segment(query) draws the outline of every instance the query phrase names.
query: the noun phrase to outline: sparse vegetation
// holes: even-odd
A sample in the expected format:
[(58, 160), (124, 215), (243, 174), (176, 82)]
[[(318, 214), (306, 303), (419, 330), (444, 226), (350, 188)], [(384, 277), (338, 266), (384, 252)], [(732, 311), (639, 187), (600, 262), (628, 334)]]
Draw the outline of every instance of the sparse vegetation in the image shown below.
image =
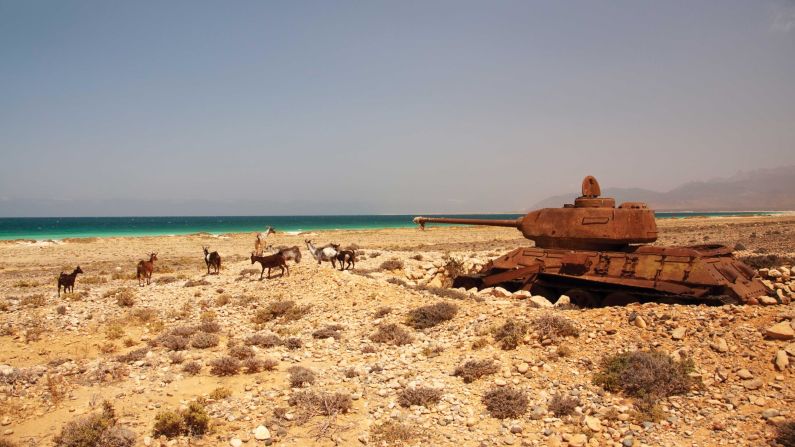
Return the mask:
[(189, 345), (189, 339), (178, 335), (170, 334), (164, 334), (157, 339), (158, 344), (170, 350), (174, 351), (178, 351), (187, 349)]
[(413, 337), (407, 330), (395, 323), (388, 324), (382, 324), (378, 326), (377, 332), (371, 335), (370, 339), (375, 342), (389, 344), (399, 346), (409, 344), (413, 342)]
[(391, 307), (385, 306), (386, 307), (381, 307), (376, 310), (374, 314), (374, 318), (378, 319), (382, 318), (391, 313), (393, 309)]
[(521, 322), (514, 319), (510, 319), (505, 323), (494, 331), (494, 338), (500, 345), (503, 350), (510, 350), (515, 349), (520, 344), (524, 343), (524, 338), (527, 333), (529, 328), (527, 323)]
[(185, 282), (184, 287), (188, 288), (193, 287), (204, 286), (208, 286), (212, 284), (208, 281), (204, 279), (200, 279), (198, 280), (189, 280)]
[(484, 395), (483, 402), (490, 414), (494, 417), (499, 419), (512, 418), (518, 418), (527, 412), (528, 404), (528, 399), (526, 394), (522, 391), (512, 387), (511, 386), (493, 388)]
[(402, 407), (420, 406), (429, 407), (439, 402), (442, 395), (442, 389), (421, 386), (417, 387), (405, 387), (398, 396), (398, 402)]
[(56, 447), (90, 447), (94, 446), (107, 447), (132, 447), (135, 442), (135, 434), (131, 431), (117, 425), (117, 420), (113, 406), (106, 401), (103, 405), (103, 411), (76, 419), (67, 423), (59, 434), (53, 438), (53, 442)]
[(227, 398), (231, 396), (232, 392), (229, 388), (223, 387), (218, 387), (209, 393), (209, 398), (216, 400), (222, 400)]
[(389, 420), (381, 424), (374, 426), (371, 430), (372, 439), (379, 445), (401, 445), (414, 440), (419, 437), (418, 432), (408, 425), (393, 420)]
[(236, 358), (240, 360), (251, 358), (255, 356), (254, 350), (250, 346), (244, 345), (234, 345), (229, 350), (229, 355)]
[(198, 332), (191, 340), (191, 345), (195, 348), (204, 349), (217, 346), (219, 343), (219, 338), (217, 335), (204, 332)]
[(198, 329), (203, 332), (208, 333), (219, 333), (221, 328), (220, 324), (213, 320), (209, 320), (207, 321), (203, 321), (199, 324)]
[(275, 334), (262, 335), (264, 334), (253, 334), (245, 339), (244, 343), (249, 346), (256, 346), (260, 347), (269, 348), (277, 346), (283, 344), (283, 340)]
[[(401, 270), (405, 267), (403, 261), (396, 259), (391, 259), (382, 262), (380, 266), (380, 270), (394, 271)], [(373, 257), (372, 253), (370, 257)]]
[(293, 393), (288, 402), (289, 405), (298, 409), (299, 413), (299, 422), (302, 422), (315, 415), (332, 416), (340, 414), (348, 413), (352, 407), (352, 399), (350, 395), (346, 393), (319, 393), (304, 390)]
[(777, 426), (777, 431), (775, 440), (778, 445), (785, 447), (791, 447), (795, 446), (795, 421), (791, 420), (783, 423)]
[(551, 314), (546, 314), (533, 320), (532, 325), (539, 340), (547, 339), (556, 340), (563, 337), (578, 336), (580, 331), (577, 328), (571, 321), (564, 317)]
[(240, 361), (236, 358), (229, 356), (225, 356), (214, 360), (210, 363), (211, 369), (211, 373), (218, 376), (229, 376), (234, 375), (238, 373), (240, 369)]
[(339, 331), (344, 328), (340, 325), (329, 325), (324, 328), (314, 331), (312, 335), (314, 339), (320, 339), (333, 338), (339, 340), (342, 336)]
[(303, 347), (303, 343), (299, 338), (291, 337), (286, 340), (284, 344), (288, 349), (293, 350), (299, 349)]
[(313, 372), (307, 368), (300, 366), (293, 366), (288, 369), (289, 376), (289, 380), (291, 387), (296, 388), (301, 387), (304, 385), (310, 385), (315, 383), (316, 379), (314, 372)]
[(289, 300), (287, 301), (277, 301), (269, 304), (266, 308), (258, 310), (253, 319), (253, 322), (257, 324), (263, 324), (280, 318), (282, 322), (298, 320), (307, 314), (312, 307), (308, 305), (304, 306), (298, 305), (293, 301)]
[(134, 289), (127, 287), (121, 287), (119, 288), (113, 289), (106, 292), (102, 295), (102, 298), (115, 300), (117, 304), (122, 307), (132, 307), (135, 303), (135, 293)]
[(572, 414), (580, 403), (577, 398), (560, 394), (555, 394), (548, 404), (549, 410), (558, 417), (566, 416)]
[(46, 305), (46, 297), (42, 294), (35, 294), (29, 295), (23, 297), (20, 303), (23, 307), (32, 308), (37, 308)]
[(185, 364), (182, 369), (183, 371), (184, 372), (190, 375), (194, 375), (198, 374), (201, 370), (202, 367), (201, 364), (195, 361), (192, 361)]
[(465, 383), (470, 383), (484, 376), (494, 374), (499, 371), (499, 365), (494, 360), (488, 359), (482, 360), (471, 360), (457, 367), (454, 371), (454, 375), (462, 378)]
[(140, 348), (119, 356), (115, 359), (119, 362), (124, 363), (132, 363), (143, 359), (149, 351), (149, 348)]
[(194, 401), (189, 404), (187, 409), (176, 411), (162, 411), (156, 415), (153, 430), (153, 437), (165, 436), (167, 438), (171, 438), (183, 435), (188, 436), (200, 436), (207, 432), (209, 425), (209, 418), (204, 407), (201, 403)]
[(411, 311), (408, 316), (407, 325), (417, 329), (423, 329), (433, 327), (439, 324), (452, 319), (456, 314), (458, 310), (457, 306), (451, 303), (445, 302), (440, 302), (430, 305), (422, 306)]
[(121, 339), (125, 334), (124, 327), (117, 323), (114, 324), (111, 324), (106, 327), (105, 332), (107, 338), (111, 340)]

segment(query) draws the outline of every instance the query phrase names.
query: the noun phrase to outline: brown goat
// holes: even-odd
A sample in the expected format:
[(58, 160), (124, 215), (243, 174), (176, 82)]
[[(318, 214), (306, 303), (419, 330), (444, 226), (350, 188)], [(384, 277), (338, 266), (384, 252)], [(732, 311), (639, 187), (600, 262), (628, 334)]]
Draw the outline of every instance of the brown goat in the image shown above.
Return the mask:
[[(343, 250), (339, 250), (338, 245), (336, 247), (338, 251), (336, 258), (340, 265), (340, 271), (345, 270), (349, 268), (355, 268), (355, 251), (349, 249)], [(347, 267), (345, 265), (347, 261)]]
[(221, 257), (217, 251), (209, 252), (209, 247), (203, 247), (204, 255), (204, 259), (207, 266), (207, 275), (209, 275), (211, 267), (214, 269), (216, 275), (218, 274), (221, 266)]
[(80, 267), (81, 266), (77, 266), (75, 270), (71, 274), (67, 274), (61, 271), (58, 281), (58, 295), (60, 298), (60, 292), (62, 285), (65, 293), (74, 290), (74, 286), (77, 274), (84, 273)]
[(147, 286), (151, 283), (151, 276), (153, 272), (154, 266), (154, 262), (158, 260), (156, 253), (151, 253), (148, 261), (140, 260), (137, 266), (137, 277), (139, 284), (142, 288), (144, 285), (142, 281), (145, 278)]
[(270, 279), (271, 269), (277, 267), (281, 268), (281, 273), (283, 277), (286, 269), (287, 275), (289, 277), (289, 270), (284, 256), (281, 252), (267, 256), (256, 256), (252, 251), (251, 258), (251, 263), (259, 262), (262, 266), (262, 270), (260, 278), (261, 281), (266, 267), (268, 270), (268, 277)]

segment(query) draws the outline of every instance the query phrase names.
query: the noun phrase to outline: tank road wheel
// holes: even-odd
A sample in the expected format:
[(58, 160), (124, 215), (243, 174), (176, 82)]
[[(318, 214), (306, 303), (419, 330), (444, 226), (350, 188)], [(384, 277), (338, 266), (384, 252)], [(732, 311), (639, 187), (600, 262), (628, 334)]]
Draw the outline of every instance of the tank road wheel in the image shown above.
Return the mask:
[(639, 298), (629, 293), (623, 292), (612, 292), (606, 296), (602, 302), (602, 306), (625, 306), (631, 303), (639, 302)]
[(560, 295), (556, 291), (552, 289), (538, 284), (534, 284), (530, 289), (530, 293), (534, 296), (538, 295), (542, 296), (552, 303), (554, 304), (558, 299)]
[(587, 308), (599, 307), (601, 304), (601, 297), (596, 293), (583, 289), (574, 288), (576, 289), (570, 289), (564, 294), (569, 296), (571, 303), (582, 308), (588, 307)]

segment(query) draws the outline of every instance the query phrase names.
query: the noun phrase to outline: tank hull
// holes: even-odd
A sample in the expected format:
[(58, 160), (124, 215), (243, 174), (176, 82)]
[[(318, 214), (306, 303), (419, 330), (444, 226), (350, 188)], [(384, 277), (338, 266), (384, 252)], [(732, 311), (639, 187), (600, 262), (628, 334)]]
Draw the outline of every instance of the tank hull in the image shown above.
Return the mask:
[(531, 247), (519, 248), (489, 262), (478, 274), (455, 277), (453, 287), (475, 288), (502, 287), (510, 291), (524, 290), (546, 296), (554, 302), (560, 294), (567, 294), (576, 305), (587, 306), (622, 304), (633, 301), (727, 303), (754, 304), (759, 296), (769, 295), (770, 291), (755, 274), (754, 270), (733, 257), (728, 247), (716, 245), (684, 247), (664, 247), (641, 245), (614, 251), (594, 251)]

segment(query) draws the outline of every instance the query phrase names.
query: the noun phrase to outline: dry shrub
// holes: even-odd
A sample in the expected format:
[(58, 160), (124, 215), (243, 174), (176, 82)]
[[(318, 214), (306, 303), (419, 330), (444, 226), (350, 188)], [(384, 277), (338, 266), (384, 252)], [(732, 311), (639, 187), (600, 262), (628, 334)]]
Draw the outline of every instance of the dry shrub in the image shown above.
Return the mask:
[(115, 358), (118, 362), (125, 363), (132, 363), (144, 359), (146, 355), (149, 351), (149, 348), (140, 348), (119, 356)]
[(169, 331), (170, 334), (182, 337), (190, 337), (195, 334), (198, 330), (198, 328), (194, 326), (181, 326), (174, 328)]
[(169, 359), (172, 364), (180, 364), (184, 362), (185, 358), (182, 352), (171, 352), (169, 355)]
[(35, 281), (23, 280), (19, 280), (14, 283), (14, 287), (23, 288), (31, 288), (39, 286), (39, 283)]
[(283, 342), (281, 338), (274, 334), (262, 335), (264, 334), (253, 334), (245, 339), (244, 343), (249, 346), (256, 346), (260, 347), (269, 348), (281, 345)]
[(379, 445), (401, 445), (410, 442), (419, 436), (418, 432), (410, 426), (393, 420), (389, 420), (372, 428), (370, 433), (373, 440)]
[(194, 401), (189, 404), (188, 408), (177, 412), (171, 411), (162, 411), (156, 415), (153, 430), (153, 436), (157, 437), (162, 436), (169, 438), (180, 436), (200, 436), (207, 432), (209, 425), (209, 418), (204, 407), (201, 403)]
[(392, 312), (393, 308), (386, 306), (385, 307), (381, 307), (376, 310), (374, 314), (374, 318), (378, 319), (382, 318)]
[(403, 269), (404, 265), (403, 261), (396, 259), (391, 259), (382, 262), (380, 266), (380, 270), (394, 271)]
[(560, 344), (556, 349), (555, 354), (559, 357), (567, 357), (571, 356), (574, 352), (572, 348), (565, 344)]
[(10, 305), (9, 304), (6, 300), (0, 299), (0, 311), (5, 312), (9, 310), (10, 309)]
[(561, 316), (549, 314), (546, 314), (533, 321), (532, 325), (538, 336), (539, 340), (548, 339), (556, 340), (563, 337), (574, 336), (579, 336), (579, 331), (571, 321)]
[(223, 387), (218, 387), (209, 393), (209, 398), (216, 400), (222, 400), (227, 398), (231, 396), (232, 392), (229, 388)]
[(201, 312), (200, 319), (203, 323), (210, 322), (214, 322), (217, 317), (217, 313), (211, 310)]
[(159, 316), (158, 312), (152, 308), (140, 308), (132, 311), (130, 316), (134, 319), (140, 324), (152, 323), (158, 320)]
[(317, 330), (312, 333), (313, 338), (318, 339), (322, 339), (333, 338), (337, 340), (341, 339), (342, 335), (339, 331), (343, 328), (339, 325), (329, 325), (324, 328)]
[(204, 279), (199, 279), (201, 280), (189, 280), (185, 282), (184, 287), (189, 288), (189, 287), (206, 286), (210, 285), (212, 284), (208, 281)]
[(302, 341), (298, 338), (293, 337), (286, 339), (284, 344), (288, 349), (293, 350), (299, 349), (304, 346), (303, 345)]
[(473, 295), (467, 292), (463, 292), (458, 290), (443, 287), (415, 286), (414, 289), (422, 291), (426, 291), (440, 297), (445, 298), (460, 300), (464, 300), (468, 299), (473, 298)]
[(565, 396), (561, 394), (555, 394), (548, 405), (549, 410), (558, 417), (566, 416), (572, 414), (580, 403), (577, 398), (570, 396)]
[(354, 378), (358, 376), (358, 372), (357, 372), (356, 368), (352, 367), (345, 369), (343, 373), (346, 378)]
[(126, 334), (123, 326), (117, 323), (115, 323), (107, 326), (105, 330), (106, 337), (111, 340), (115, 340), (121, 338)]
[(231, 296), (230, 296), (226, 294), (222, 294), (215, 298), (215, 304), (217, 307), (221, 307), (231, 302)]
[(208, 333), (218, 333), (221, 329), (220, 324), (215, 321), (204, 321), (199, 324), (198, 329), (203, 332)]
[(281, 318), (283, 322), (297, 320), (301, 318), (309, 312), (312, 307), (308, 305), (304, 306), (298, 305), (292, 300), (288, 300), (286, 301), (278, 301), (270, 303), (266, 308), (258, 310), (253, 319), (253, 322), (257, 324), (262, 324)]
[(135, 301), (135, 293), (134, 289), (127, 287), (122, 287), (106, 291), (102, 296), (102, 298), (107, 299), (111, 299), (115, 300), (118, 305), (124, 307), (130, 307), (134, 305)]
[(413, 341), (413, 337), (407, 330), (395, 323), (388, 324), (382, 324), (378, 326), (378, 331), (369, 337), (373, 342), (391, 344), (396, 346), (400, 346), (412, 343)]
[(9, 439), (4, 438), (0, 438), (0, 447), (18, 447), (18, 445)]
[(472, 350), (478, 350), (483, 348), (489, 344), (489, 343), (488, 339), (484, 337), (481, 337), (473, 341), (471, 346)]
[(110, 403), (106, 401), (103, 405), (102, 413), (93, 414), (76, 419), (67, 423), (59, 434), (53, 438), (53, 442), (56, 447), (89, 447), (93, 446), (104, 447), (132, 447), (135, 442), (135, 434), (131, 431), (117, 425), (115, 411)]
[(191, 361), (183, 366), (182, 371), (190, 375), (194, 375), (198, 374), (201, 370), (202, 366), (199, 362), (195, 361)]
[(112, 342), (106, 342), (98, 346), (101, 353), (106, 354), (110, 354), (115, 352), (119, 348)]
[(211, 369), (211, 373), (218, 376), (229, 376), (234, 375), (238, 373), (240, 369), (240, 361), (236, 358), (230, 356), (226, 356), (214, 360), (210, 363)]
[(593, 378), (594, 384), (602, 386), (605, 390), (613, 392), (623, 392), (629, 396), (656, 400), (664, 397), (686, 393), (698, 383), (688, 375), (695, 369), (692, 360), (687, 359), (677, 363), (668, 355), (659, 351), (633, 351), (606, 357), (602, 362), (601, 369)]
[(229, 350), (229, 355), (238, 359), (242, 360), (251, 358), (255, 356), (254, 350), (250, 346), (242, 345), (232, 346)]
[(292, 395), (288, 401), (289, 405), (295, 407), (300, 411), (299, 422), (307, 419), (315, 415), (331, 416), (348, 413), (352, 407), (352, 399), (350, 395), (346, 393), (317, 393), (309, 391), (298, 391)]
[(42, 294), (36, 294), (32, 295), (28, 295), (22, 298), (20, 303), (23, 307), (34, 308), (41, 307), (46, 305), (46, 297)]
[(157, 342), (160, 345), (170, 350), (174, 351), (178, 351), (187, 349), (189, 344), (189, 339), (185, 337), (180, 336), (171, 334), (166, 334), (158, 337)]
[(455, 304), (444, 302), (440, 302), (430, 305), (422, 306), (409, 312), (406, 324), (416, 329), (423, 329), (433, 327), (443, 322), (451, 320), (457, 314), (458, 308)]
[(161, 276), (156, 279), (156, 283), (159, 284), (168, 284), (176, 282), (180, 280), (178, 277), (172, 276)]
[(60, 305), (56, 307), (56, 313), (59, 315), (64, 315), (67, 313), (67, 309), (65, 305)]
[(248, 357), (250, 358), (246, 358), (242, 361), (242, 365), (245, 370), (246, 374), (253, 374), (258, 373), (264, 370), (268, 370), (269, 371), (275, 369), (277, 362), (271, 359), (264, 360), (260, 360), (253, 357)]
[(526, 413), (528, 406), (528, 398), (524, 392), (509, 386), (504, 387), (493, 388), (484, 395), (483, 402), (490, 414), (494, 417), (499, 419), (512, 418), (517, 418)]
[(795, 421), (787, 421), (777, 426), (777, 431), (775, 440), (777, 444), (786, 447), (790, 447), (795, 446)]
[(128, 337), (123, 341), (123, 345), (128, 348), (136, 345), (137, 343), (132, 339)]
[(371, 345), (365, 345), (365, 346), (361, 348), (361, 353), (366, 354), (374, 353), (378, 351), (377, 350), (375, 346)]
[(408, 282), (400, 278), (396, 277), (390, 277), (386, 279), (387, 283), (395, 285), (404, 287), (408, 287), (409, 286)]
[(398, 397), (398, 403), (402, 406), (407, 408), (413, 406), (423, 406), (427, 408), (439, 402), (442, 395), (442, 389), (420, 386), (418, 387), (410, 387), (404, 388)]
[(490, 359), (486, 359), (482, 360), (470, 360), (459, 366), (454, 371), (454, 376), (462, 377), (464, 383), (470, 383), (484, 376), (494, 374), (499, 371), (499, 365), (494, 361)]
[(511, 350), (516, 348), (519, 344), (523, 343), (525, 335), (527, 334), (529, 328), (526, 323), (510, 319), (504, 324), (496, 329), (494, 333), (494, 338), (500, 345), (503, 350)]
[(316, 379), (315, 374), (309, 369), (304, 367), (298, 366), (291, 366), (288, 370), (290, 376), (289, 380), (291, 387), (296, 388), (300, 387), (304, 385), (311, 385), (315, 383)]
[(46, 377), (45, 386), (51, 402), (56, 405), (60, 403), (68, 395), (68, 386), (66, 380), (62, 376), (52, 375), (48, 374)]
[(195, 348), (204, 349), (217, 346), (219, 343), (219, 338), (217, 335), (204, 332), (198, 332), (191, 340), (191, 345)]

